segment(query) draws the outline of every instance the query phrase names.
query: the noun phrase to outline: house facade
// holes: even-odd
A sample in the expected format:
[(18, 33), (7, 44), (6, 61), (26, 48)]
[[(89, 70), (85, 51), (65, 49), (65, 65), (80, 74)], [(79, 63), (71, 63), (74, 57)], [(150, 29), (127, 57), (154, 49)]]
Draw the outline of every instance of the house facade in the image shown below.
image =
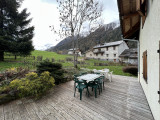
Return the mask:
[(80, 52), (79, 48), (75, 48), (73, 51), (73, 49), (69, 49), (68, 52), (69, 55), (73, 55), (74, 53), (75, 50), (75, 53), (79, 55), (80, 56), (82, 56), (81, 51)]
[(121, 58), (121, 62), (128, 63), (126, 64), (138, 65), (138, 57), (137, 48), (130, 48), (132, 49), (127, 49), (122, 52), (119, 57)]
[(143, 89), (145, 94), (151, 110), (154, 118), (156, 120), (160, 120), (160, 0), (118, 0), (118, 6), (119, 8), (121, 25), (123, 37), (126, 39), (131, 39), (135, 38), (139, 40), (140, 48), (138, 52), (139, 52), (139, 65), (140, 69), (139, 72), (139, 76), (138, 78), (141, 85)]
[(91, 58), (105, 60), (110, 61), (119, 62), (120, 59), (119, 56), (125, 49), (129, 49), (126, 43), (127, 42), (121, 41), (115, 41), (117, 42), (103, 43), (105, 44), (98, 45), (94, 47), (93, 46), (93, 50), (87, 51), (85, 55), (87, 59), (88, 58)]
[(89, 50), (85, 52), (85, 57), (90, 59), (94, 59), (95, 57), (93, 51), (94, 50)]

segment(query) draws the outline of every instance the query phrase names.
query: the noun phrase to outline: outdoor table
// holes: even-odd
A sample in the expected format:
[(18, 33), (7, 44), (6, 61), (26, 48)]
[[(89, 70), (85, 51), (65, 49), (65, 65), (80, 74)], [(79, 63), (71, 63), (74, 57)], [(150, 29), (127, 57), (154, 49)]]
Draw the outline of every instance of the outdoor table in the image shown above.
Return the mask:
[(93, 81), (97, 78), (98, 78), (102, 75), (94, 74), (87, 74), (77, 77), (79, 80), (84, 80), (88, 82)]
[[(87, 74), (77, 77), (79, 80), (84, 80), (88, 83), (91, 81), (93, 81), (101, 76), (102, 75), (94, 74)], [(88, 90), (88, 94), (91, 95), (89, 91)]]

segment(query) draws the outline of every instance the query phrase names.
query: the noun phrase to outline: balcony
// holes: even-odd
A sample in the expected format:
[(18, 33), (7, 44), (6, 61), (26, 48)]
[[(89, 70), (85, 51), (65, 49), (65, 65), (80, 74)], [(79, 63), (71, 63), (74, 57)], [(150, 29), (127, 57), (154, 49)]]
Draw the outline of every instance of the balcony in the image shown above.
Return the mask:
[(94, 54), (98, 54), (101, 53), (99, 54), (103, 53), (102, 54), (106, 51), (98, 50), (94, 50), (93, 52)]

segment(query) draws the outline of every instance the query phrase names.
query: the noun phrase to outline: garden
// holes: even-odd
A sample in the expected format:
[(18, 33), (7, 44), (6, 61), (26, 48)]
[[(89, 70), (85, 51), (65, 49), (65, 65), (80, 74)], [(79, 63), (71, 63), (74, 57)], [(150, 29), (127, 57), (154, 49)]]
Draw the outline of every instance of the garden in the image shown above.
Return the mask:
[(49, 90), (54, 88), (54, 86), (68, 81), (73, 80), (73, 75), (75, 74), (79, 74), (83, 72), (91, 72), (93, 68), (94, 69), (100, 70), (106, 68), (114, 72), (112, 73), (117, 75), (132, 76), (136, 76), (137, 68), (135, 67), (128, 67), (124, 64), (95, 60), (88, 60), (81, 57), (79, 59), (77, 63), (78, 63), (78, 67), (76, 70), (73, 66), (73, 57), (68, 55), (61, 55), (53, 52), (41, 51), (33, 51), (31, 56), (25, 57), (17, 56), (17, 59), (14, 59), (14, 56), (11, 54), (5, 53), (5, 60), (4, 62), (0, 62), (0, 104), (8, 102), (12, 100), (13, 100), (25, 97), (30, 97), (36, 99), (38, 99), (49, 91)]

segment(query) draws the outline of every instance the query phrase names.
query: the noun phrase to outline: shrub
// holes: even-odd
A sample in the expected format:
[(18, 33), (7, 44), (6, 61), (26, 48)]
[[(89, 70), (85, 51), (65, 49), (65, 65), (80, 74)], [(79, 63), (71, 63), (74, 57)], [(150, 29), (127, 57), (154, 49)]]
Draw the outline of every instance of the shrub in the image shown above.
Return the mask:
[(66, 61), (73, 61), (73, 58), (71, 57), (66, 57)]
[(23, 67), (20, 67), (16, 68), (12, 68), (8, 69), (4, 72), (0, 74), (0, 86), (7, 85), (9, 85), (11, 81), (17, 78), (21, 78), (25, 76), (25, 74), (27, 74), (29, 70), (30, 69), (21, 68)]
[(64, 60), (60, 60), (59, 58), (58, 62), (60, 63), (64, 63), (66, 61)]
[(53, 62), (55, 62), (55, 59), (53, 58), (50, 60)]
[(37, 56), (37, 61), (42, 61), (43, 57), (44, 56)]
[(49, 62), (50, 60), (51, 59), (47, 58), (44, 60)]
[(138, 67), (136, 66), (128, 66), (123, 68), (123, 72), (132, 74), (133, 75), (137, 75), (138, 73)]
[(63, 77), (64, 79), (63, 75), (64, 71), (62, 68), (62, 65), (59, 63), (54, 63), (46, 61), (41, 62), (38, 66), (37, 64), (37, 70), (38, 74), (40, 74), (45, 71), (49, 71), (51, 74), (51, 76), (53, 76), (55, 80), (55, 84), (59, 84), (59, 83), (63, 82)]
[(94, 66), (108, 66), (108, 64), (104, 62), (100, 62), (98, 63), (94, 62)]
[(10, 83), (10, 87), (14, 90), (17, 90), (18, 92), (18, 96), (20, 97), (33, 96), (37, 98), (39, 97), (47, 91), (54, 86), (54, 82), (55, 82), (53, 77), (51, 77), (49, 72), (44, 72), (39, 76), (38, 77), (37, 73), (31, 72), (33, 73), (28, 73), (25, 78), (20, 79), (16, 79), (14, 80)]

